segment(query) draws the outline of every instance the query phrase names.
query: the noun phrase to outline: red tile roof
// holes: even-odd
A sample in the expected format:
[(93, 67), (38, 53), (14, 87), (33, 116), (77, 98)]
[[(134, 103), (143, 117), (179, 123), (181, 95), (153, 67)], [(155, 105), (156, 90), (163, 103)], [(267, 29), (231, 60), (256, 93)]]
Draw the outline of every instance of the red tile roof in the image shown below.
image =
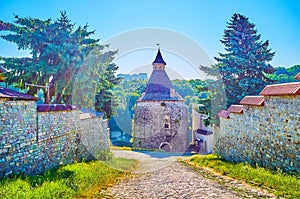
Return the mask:
[(232, 105), (228, 108), (227, 112), (228, 111), (231, 113), (237, 113), (242, 114), (243, 112), (243, 105)]
[(269, 95), (273, 96), (284, 95), (296, 95), (300, 94), (300, 82), (292, 82), (294, 83), (289, 83), (279, 84), (269, 85), (264, 88), (261, 92), (260, 95)]
[(229, 118), (230, 112), (225, 110), (222, 110), (216, 115), (223, 118)]
[(263, 106), (264, 104), (264, 96), (245, 96), (240, 102), (240, 104), (244, 105), (248, 105)]
[(300, 80), (300, 71), (295, 77), (295, 79)]
[(27, 94), (23, 93), (13, 90), (6, 88), (4, 88), (0, 87), (0, 98), (6, 98), (20, 100), (30, 100), (37, 101), (37, 98)]

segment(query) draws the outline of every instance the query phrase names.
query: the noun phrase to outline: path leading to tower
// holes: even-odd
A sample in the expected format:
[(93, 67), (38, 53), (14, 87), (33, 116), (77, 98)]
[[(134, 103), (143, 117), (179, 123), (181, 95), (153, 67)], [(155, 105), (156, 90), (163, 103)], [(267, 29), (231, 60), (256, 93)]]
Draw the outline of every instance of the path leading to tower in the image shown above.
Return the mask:
[(114, 151), (115, 156), (140, 160), (139, 168), (133, 173), (131, 177), (121, 180), (115, 185), (104, 192), (105, 198), (118, 198), (138, 199), (143, 198), (147, 199), (156, 198), (184, 198), (188, 199), (197, 198), (229, 198), (233, 199), (238, 198), (276, 198), (264, 191), (253, 188), (238, 181), (215, 175), (205, 170), (196, 171), (183, 163), (176, 161), (180, 154), (172, 154), (157, 152), (144, 151), (140, 152), (128, 151)]

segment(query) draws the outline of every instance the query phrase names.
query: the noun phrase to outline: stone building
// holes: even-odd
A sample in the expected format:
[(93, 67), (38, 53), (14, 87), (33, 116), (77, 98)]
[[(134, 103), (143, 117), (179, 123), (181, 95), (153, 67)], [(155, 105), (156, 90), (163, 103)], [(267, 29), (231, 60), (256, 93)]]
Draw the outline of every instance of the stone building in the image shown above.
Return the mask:
[(161, 149), (165, 151), (176, 152), (185, 152), (188, 148), (189, 144), (188, 137), (188, 113), (183, 99), (175, 90), (165, 70), (166, 63), (163, 59), (159, 48), (156, 57), (153, 63), (153, 70), (146, 87), (145, 91), (137, 101), (134, 119), (134, 146), (144, 148)]

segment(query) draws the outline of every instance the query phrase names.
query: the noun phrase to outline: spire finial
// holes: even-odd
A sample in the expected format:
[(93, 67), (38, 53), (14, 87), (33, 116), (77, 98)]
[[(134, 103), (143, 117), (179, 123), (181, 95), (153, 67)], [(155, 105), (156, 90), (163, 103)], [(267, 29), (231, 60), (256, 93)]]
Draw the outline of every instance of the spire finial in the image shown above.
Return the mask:
[(155, 44), (158, 46), (158, 50), (160, 50), (160, 44), (159, 43)]

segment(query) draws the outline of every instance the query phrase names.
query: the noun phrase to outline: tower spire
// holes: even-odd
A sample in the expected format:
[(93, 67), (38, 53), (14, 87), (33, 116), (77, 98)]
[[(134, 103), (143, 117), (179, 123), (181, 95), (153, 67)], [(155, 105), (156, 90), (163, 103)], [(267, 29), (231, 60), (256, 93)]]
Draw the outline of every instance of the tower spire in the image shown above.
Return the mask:
[(154, 69), (158, 67), (155, 66), (161, 66), (158, 68), (164, 69), (164, 68), (166, 64), (167, 63), (163, 60), (162, 55), (160, 51), (160, 45), (161, 44), (157, 43), (158, 49), (158, 51), (155, 59), (153, 63), (152, 64), (154, 67)]

